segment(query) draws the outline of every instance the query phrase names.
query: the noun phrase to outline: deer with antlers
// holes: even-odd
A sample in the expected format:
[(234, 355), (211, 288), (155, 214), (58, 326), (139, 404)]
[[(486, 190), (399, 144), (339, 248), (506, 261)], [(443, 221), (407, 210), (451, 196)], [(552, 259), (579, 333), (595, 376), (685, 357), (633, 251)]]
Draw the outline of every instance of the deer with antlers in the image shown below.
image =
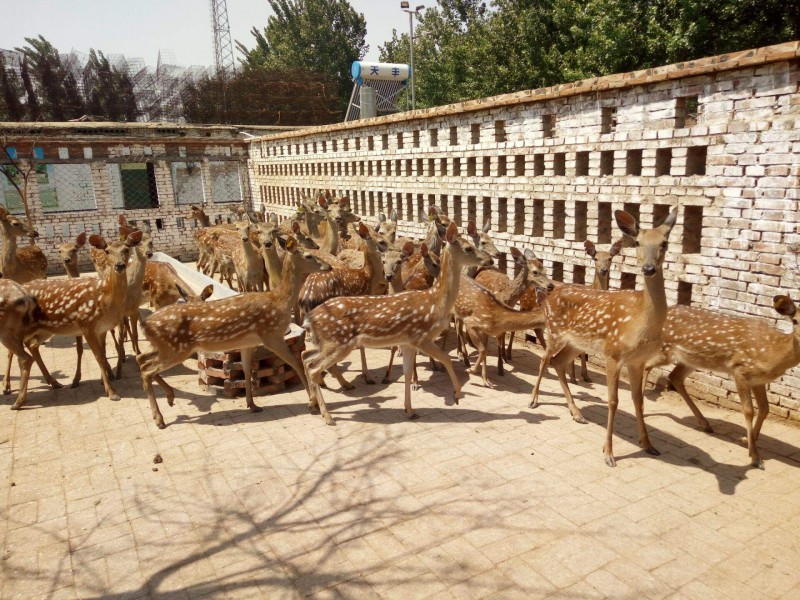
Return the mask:
[[(110, 383), (111, 368), (107, 360), (103, 337), (106, 332), (119, 325), (122, 319), (128, 285), (127, 270), (132, 250), (141, 242), (142, 232), (136, 231), (127, 236), (126, 240), (107, 243), (98, 234), (89, 237), (90, 244), (103, 250), (111, 267), (103, 277), (59, 280), (35, 280), (23, 285), (25, 291), (36, 298), (38, 306), (36, 327), (34, 332), (26, 337), (25, 343), (38, 363), (43, 367), (38, 347), (55, 335), (76, 337), (80, 335), (87, 341), (100, 367), (100, 373), (106, 393), (111, 400), (120, 400)], [(19, 409), (24, 402), (25, 398), (18, 398), (12, 409)]]
[[(769, 412), (767, 385), (800, 362), (800, 329), (798, 325), (796, 304), (787, 296), (779, 294), (773, 298), (773, 308), (778, 314), (791, 320), (794, 329), (788, 333), (781, 333), (764, 320), (754, 317), (731, 316), (708, 310), (680, 305), (669, 307), (663, 329), (662, 344), (659, 352), (645, 365), (647, 374), (653, 367), (669, 364), (676, 365), (667, 377), (694, 414), (700, 428), (711, 433), (712, 428), (686, 390), (685, 381), (694, 371), (699, 369), (728, 374), (733, 377), (740, 400), (747, 433), (743, 440), (747, 445), (752, 467), (765, 468), (756, 444), (762, 425)], [(753, 395), (756, 401), (758, 410), (754, 425)], [(642, 379), (642, 390), (646, 381), (646, 375)]]
[[(310, 254), (298, 248), (296, 240), (291, 237), (287, 240), (281, 283), (277, 289), (267, 292), (250, 292), (211, 302), (172, 305), (154, 313), (144, 322), (144, 332), (153, 349), (137, 356), (144, 387), (149, 399), (153, 418), (159, 428), (164, 428), (165, 424), (157, 403), (153, 387), (154, 379), (165, 392), (169, 406), (174, 404), (174, 390), (161, 378), (160, 373), (186, 360), (193, 353), (198, 351), (213, 352), (240, 350), (245, 379), (247, 407), (254, 413), (263, 410), (253, 402), (251, 374), (253, 352), (256, 346), (263, 345), (296, 371), (307, 390), (308, 384), (302, 367), (287, 345), (284, 336), (298, 298), (302, 277), (311, 273), (329, 270), (329, 266)], [(323, 400), (317, 405), (325, 418), (330, 418)]]
[[(355, 349), (361, 347), (389, 347), (402, 346), (405, 378), (405, 413), (410, 419), (416, 416), (411, 404), (411, 368), (415, 351), (420, 351), (441, 361), (445, 366), (452, 382), (456, 401), (462, 397), (461, 387), (448, 356), (433, 342), (449, 322), (451, 310), (458, 294), (462, 267), (492, 264), (492, 259), (465, 239), (458, 237), (457, 227), (451, 222), (446, 233), (446, 245), (441, 258), (441, 274), (432, 287), (423, 291), (412, 291), (386, 296), (334, 297), (318, 307), (306, 316), (303, 326), (310, 332), (316, 347), (303, 353), (303, 359), (307, 372), (312, 402), (324, 403), (318, 380), (323, 371), (330, 369)], [(325, 419), (331, 425), (333, 420)]]
[(539, 375), (532, 394), (531, 407), (537, 406), (540, 384), (549, 363), (553, 364), (574, 421), (585, 423), (585, 419), (573, 400), (566, 377), (566, 368), (581, 352), (598, 353), (605, 357), (608, 395), (608, 419), (604, 452), (606, 464), (616, 466), (612, 442), (614, 419), (618, 404), (619, 377), (622, 367), (627, 368), (637, 420), (640, 446), (650, 455), (659, 454), (650, 441), (645, 426), (643, 412), (642, 380), (644, 367), (660, 350), (662, 343), (662, 330), (667, 314), (666, 296), (664, 288), (663, 263), (668, 245), (668, 237), (677, 219), (679, 209), (675, 208), (661, 225), (649, 230), (641, 230), (632, 216), (626, 212), (618, 210), (615, 214), (617, 224), (624, 234), (632, 239), (637, 250), (637, 259), (644, 275), (644, 291), (605, 291), (573, 286), (562, 286), (551, 292), (543, 306), (548, 336), (547, 350), (540, 364)]

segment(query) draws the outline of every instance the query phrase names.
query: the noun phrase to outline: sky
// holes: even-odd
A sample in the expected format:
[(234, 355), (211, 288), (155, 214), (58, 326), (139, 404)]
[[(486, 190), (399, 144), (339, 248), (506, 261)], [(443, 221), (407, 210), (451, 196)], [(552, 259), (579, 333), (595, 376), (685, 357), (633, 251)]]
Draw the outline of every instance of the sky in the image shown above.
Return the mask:
[[(159, 49), (173, 50), (179, 65), (212, 65), (214, 60), (210, 0), (0, 0), (0, 48), (9, 49), (24, 45), (24, 38), (44, 35), (61, 53), (73, 50), (85, 52), (92, 48), (111, 54), (123, 54), (127, 57), (142, 57), (148, 65), (156, 65)], [(408, 27), (408, 16), (400, 10), (400, 0), (349, 0), (355, 10), (364, 14), (367, 24), (367, 42), (370, 46), (366, 60), (378, 60), (378, 47), (390, 39), (394, 28), (404, 32)], [(252, 48), (253, 38), (250, 31), (253, 26), (262, 29), (271, 13), (267, 0), (227, 0), (232, 39)]]

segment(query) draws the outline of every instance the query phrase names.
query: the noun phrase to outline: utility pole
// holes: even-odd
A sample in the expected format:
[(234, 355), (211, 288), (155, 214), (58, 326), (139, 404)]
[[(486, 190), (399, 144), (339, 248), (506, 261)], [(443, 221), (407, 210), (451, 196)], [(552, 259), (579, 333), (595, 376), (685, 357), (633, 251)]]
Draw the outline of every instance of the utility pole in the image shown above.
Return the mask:
[(410, 9), (409, 1), (401, 1), (401, 9), (409, 14), (410, 38), (410, 58), (411, 80), (411, 106), (412, 110), (415, 110), (415, 80), (414, 57), (413, 51), (414, 49), (414, 16), (420, 17), (420, 12), (426, 7), (423, 5), (419, 5), (413, 10)]

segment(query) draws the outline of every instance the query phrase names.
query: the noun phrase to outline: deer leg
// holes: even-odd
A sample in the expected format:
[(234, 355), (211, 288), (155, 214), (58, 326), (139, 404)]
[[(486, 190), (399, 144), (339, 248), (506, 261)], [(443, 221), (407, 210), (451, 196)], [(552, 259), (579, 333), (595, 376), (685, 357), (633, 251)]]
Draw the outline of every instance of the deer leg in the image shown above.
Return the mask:
[[(54, 389), (59, 389), (64, 386), (54, 378), (50, 373), (41, 357), (38, 345), (32, 345), (29, 349), (34, 360), (39, 367), (47, 384), (51, 386)], [(9, 354), (9, 363), (12, 356)]]
[[(753, 394), (756, 399), (758, 409), (758, 413), (756, 417), (756, 421), (753, 430), (753, 436), (754, 444), (757, 443), (763, 423), (769, 413), (769, 410), (766, 385), (757, 385), (753, 387)], [(761, 464), (763, 469), (763, 461)]]
[(118, 325), (117, 330), (118, 334), (117, 361), (114, 374), (114, 379), (120, 379), (122, 374), (122, 363), (124, 362), (125, 354), (125, 349), (124, 345), (125, 337), (125, 318), (123, 318), (123, 322)]
[(398, 346), (393, 346), (391, 349), (389, 363), (382, 381), (383, 384), (387, 384), (390, 383), (389, 377), (393, 364), (394, 359), (398, 349)]
[(515, 337), (515, 332), (509, 332), (509, 337), (508, 342), (505, 346), (505, 361), (511, 364), (512, 360), (512, 350), (513, 344)]
[(742, 411), (745, 418), (745, 422), (747, 434), (746, 438), (752, 466), (764, 470), (764, 465), (759, 454), (756, 443), (753, 424), (754, 411), (751, 394), (752, 390), (746, 378), (737, 376), (735, 379), (736, 386), (740, 397)]
[(505, 372), (503, 362), (504, 364), (504, 346), (505, 334), (503, 333), (495, 338), (497, 347), (498, 357), (498, 375), (503, 376)]
[(571, 383), (577, 385), (576, 372), (575, 364), (574, 360), (573, 361), (570, 365), (570, 381)]
[(459, 400), (465, 396), (461, 390), (461, 385), (457, 378), (451, 362), (447, 354), (443, 351), (433, 342), (428, 340), (425, 340), (419, 343), (412, 344), (413, 347), (442, 363), (451, 379), (454, 389), (454, 400), (457, 405)]
[(643, 413), (643, 403), (642, 384), (643, 364), (629, 364), (627, 367), (632, 399), (634, 405), (639, 433), (639, 445), (650, 455), (657, 456), (661, 453), (651, 444), (647, 431)]
[(162, 380), (158, 374), (161, 367), (159, 359), (159, 354), (154, 351), (143, 354), (137, 355), (136, 359), (139, 366), (144, 388), (147, 394), (150, 405), (152, 417), (159, 429), (164, 429), (166, 426), (162, 415), (159, 409), (152, 383), (153, 379), (158, 377), (159, 383), (163, 387)]
[[(9, 351), (9, 360), (16, 354), (20, 371), (20, 386), (17, 398), (11, 408), (13, 410), (19, 410), (27, 400), (27, 394), (30, 372), (33, 362), (33, 358), (27, 351), (21, 339), (8, 340), (11, 345)], [(10, 373), (6, 378), (6, 382), (10, 385)]]
[(545, 348), (545, 354), (540, 361), (539, 374), (532, 393), (531, 401), (529, 404), (529, 408), (536, 408), (538, 405), (538, 398), (541, 381), (542, 381), (552, 357), (567, 345), (565, 342), (558, 341)]
[(575, 403), (570, 389), (567, 380), (566, 370), (568, 366), (574, 367), (575, 359), (577, 355), (577, 351), (567, 345), (552, 358), (551, 362), (555, 369), (570, 413), (575, 421), (585, 425), (587, 421)]
[[(336, 364), (330, 366), (327, 371), (336, 378), (340, 386), (344, 390), (351, 390), (355, 389), (355, 385), (346, 381), (346, 380), (343, 376), (341, 369)], [(321, 382), (321, 373), (319, 382)]]
[(4, 375), (3, 394), (5, 395), (10, 394), (11, 390), (10, 378), (11, 376), (11, 367), (14, 353), (10, 350), (8, 350), (8, 355), (7, 359), (6, 368)]
[(606, 438), (603, 450), (606, 464), (610, 467), (616, 467), (616, 462), (613, 453), (613, 444), (612, 440), (615, 414), (618, 406), (618, 390), (620, 371), (618, 360), (606, 355), (607, 392), (608, 398), (608, 412)]
[(102, 346), (98, 337), (93, 331), (84, 332), (84, 336), (98, 363), (103, 384), (106, 392), (110, 400), (119, 402), (120, 398), (116, 393), (111, 385), (109, 377), (106, 368), (109, 367), (105, 352), (104, 346)]
[(246, 397), (247, 407), (254, 413), (261, 412), (263, 409), (255, 404), (253, 399), (252, 384), (252, 362), (254, 349), (252, 348), (244, 348), (240, 350), (241, 359), (245, 381)]
[(367, 367), (365, 350), (363, 346), (359, 348), (360, 352), (362, 371), (362, 377), (367, 384), (374, 384), (375, 382), (371, 377), (368, 372)]
[(138, 324), (137, 320), (138, 314), (138, 309), (136, 314), (131, 318), (130, 316), (126, 318), (132, 346), (134, 351), (134, 355), (138, 355), (140, 351), (138, 340)]
[(580, 354), (581, 366), (581, 377), (583, 381), (588, 383), (592, 381), (588, 373), (587, 363), (588, 361), (588, 354), (584, 353)]
[[(322, 371), (326, 370), (331, 371), (331, 365), (335, 365), (354, 349), (351, 344), (345, 344), (323, 355), (318, 348), (313, 350), (307, 350), (303, 352), (303, 363), (305, 367), (311, 406), (319, 406), (321, 412), (326, 405), (318, 382)], [(325, 423), (333, 424), (333, 420), (328, 412), (328, 418)], [(327, 413), (327, 407), (324, 412)]]
[[(672, 384), (681, 396), (694, 415), (698, 425), (702, 430), (708, 433), (712, 433), (713, 431), (708, 421), (701, 412), (688, 393), (685, 386), (685, 380), (695, 370), (685, 365), (678, 364), (669, 375), (668, 379)], [(644, 389), (644, 379), (642, 387)]]
[(411, 401), (411, 384), (413, 376), (413, 371), (415, 362), (416, 352), (411, 346), (403, 346), (403, 358), (404, 390), (404, 412), (409, 419), (415, 419), (420, 418), (413, 409)]
[(534, 329), (534, 330), (538, 343), (542, 346), (543, 350), (547, 348), (547, 344), (545, 340), (544, 331), (543, 329)]
[(76, 370), (71, 387), (72, 388), (78, 387), (82, 377), (81, 367), (82, 363), (83, 345), (83, 341), (81, 336), (76, 336), (76, 364), (77, 362)]

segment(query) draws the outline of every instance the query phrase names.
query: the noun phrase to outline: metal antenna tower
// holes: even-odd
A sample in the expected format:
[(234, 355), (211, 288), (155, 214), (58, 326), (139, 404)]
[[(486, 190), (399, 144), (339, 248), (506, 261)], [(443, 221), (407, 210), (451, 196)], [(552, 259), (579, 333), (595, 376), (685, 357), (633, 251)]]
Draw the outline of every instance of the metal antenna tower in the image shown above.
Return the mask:
[(212, 26), (214, 38), (215, 61), (215, 65), (217, 73), (231, 74), (235, 72), (235, 64), (233, 47), (231, 38), (228, 14), (226, 0), (210, 0), (212, 19)]

